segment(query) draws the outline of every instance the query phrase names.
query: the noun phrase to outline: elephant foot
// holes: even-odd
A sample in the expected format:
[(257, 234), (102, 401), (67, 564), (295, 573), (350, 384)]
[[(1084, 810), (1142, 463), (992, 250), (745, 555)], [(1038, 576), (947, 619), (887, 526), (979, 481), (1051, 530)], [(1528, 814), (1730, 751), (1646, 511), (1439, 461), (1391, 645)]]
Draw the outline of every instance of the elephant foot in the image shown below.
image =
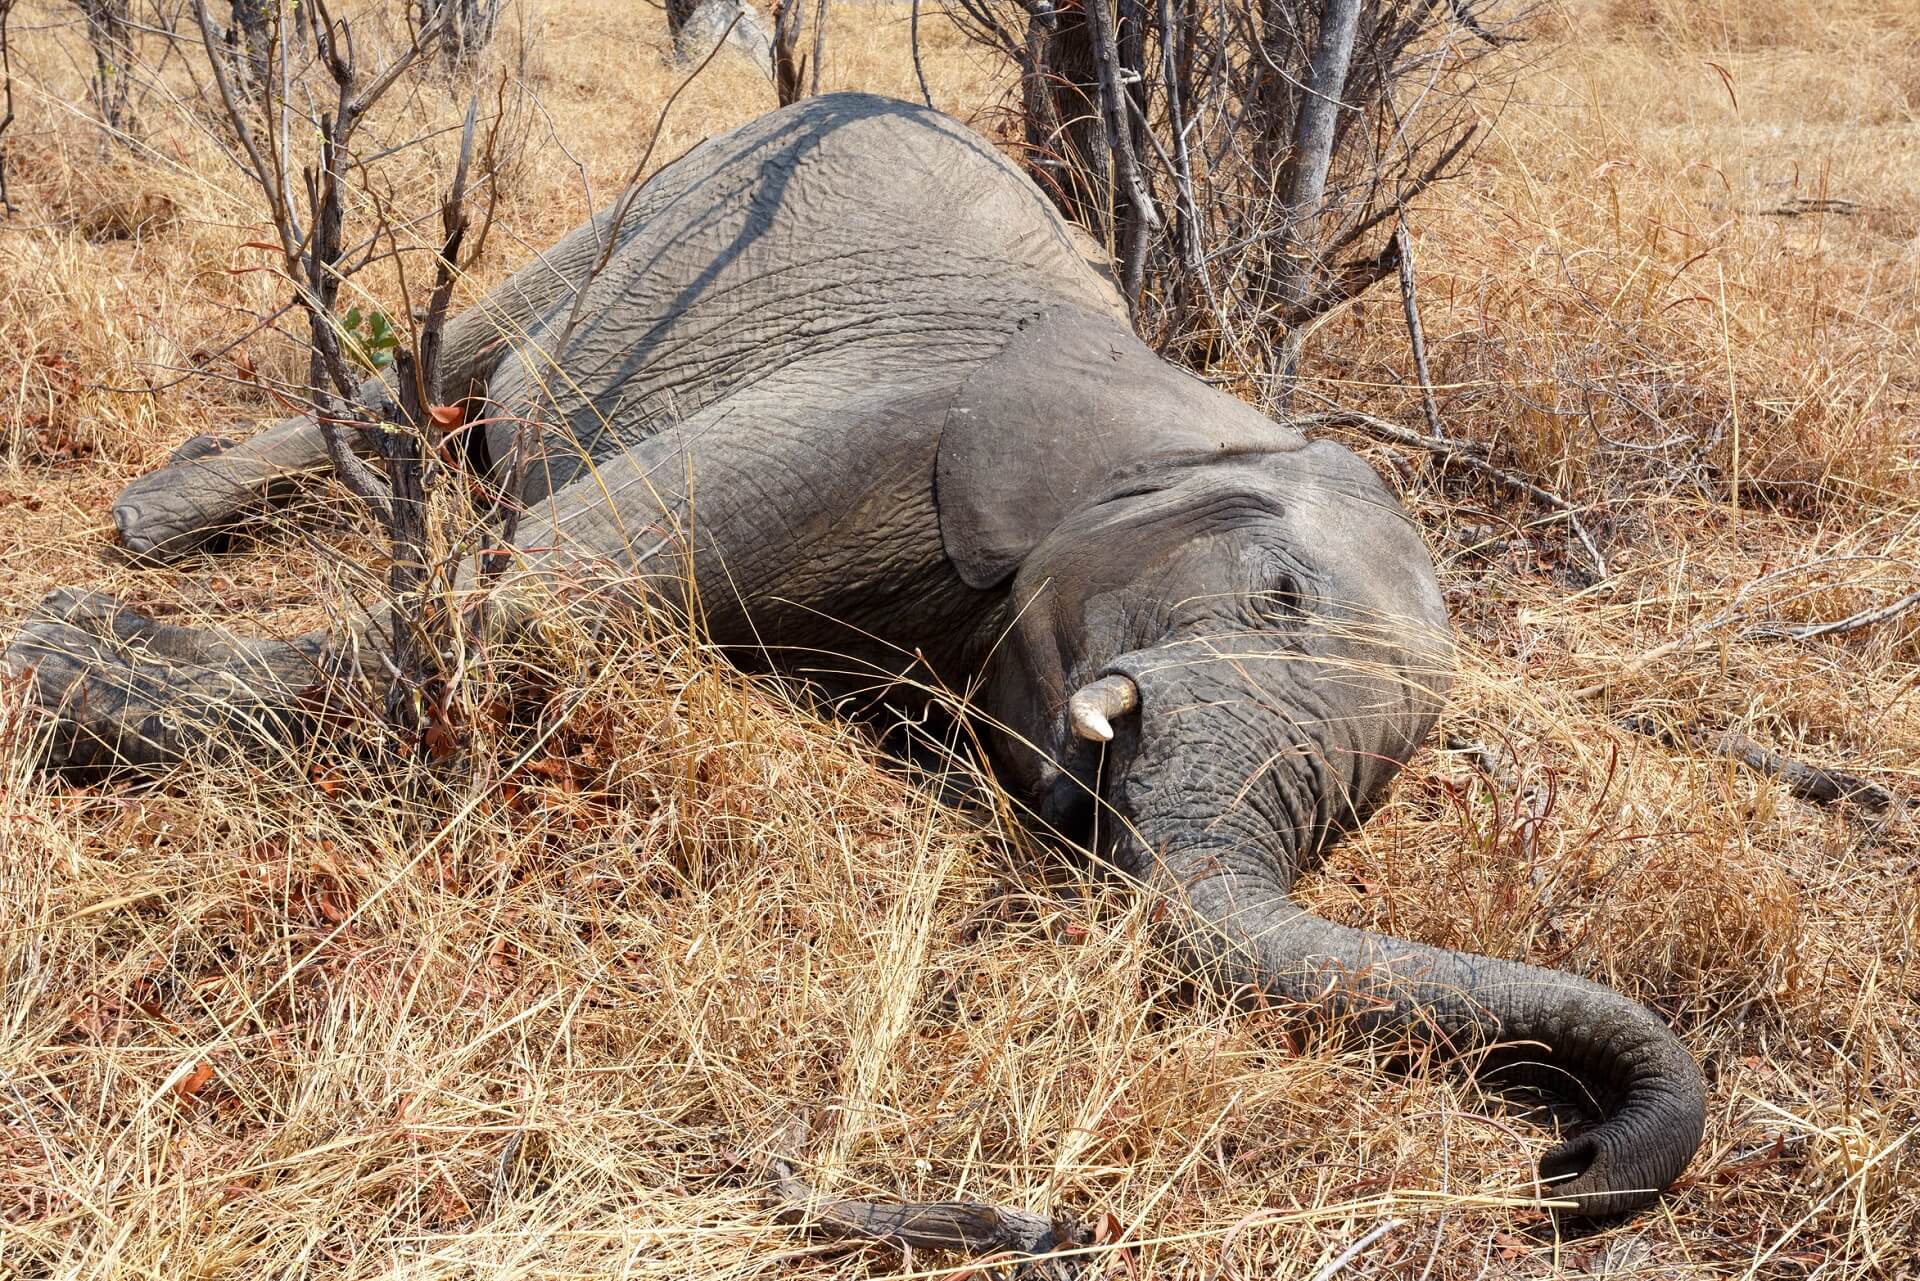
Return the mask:
[(204, 547), (229, 531), (260, 506), (263, 497), (250, 476), (217, 462), (236, 442), (224, 437), (200, 434), (177, 448), (164, 466), (129, 483), (115, 499), (112, 512), (122, 546), (135, 558), (160, 562), (177, 559)]
[(173, 763), (198, 748), (232, 740), (234, 730), (285, 739), (296, 717), (293, 692), (301, 668), (313, 671), (318, 646), (243, 641), (212, 632), (157, 623), (103, 593), (62, 588), (45, 599), (0, 656), (0, 671), (24, 684), (28, 700), (52, 718), (45, 764), (56, 770), (85, 772), (150, 769)]

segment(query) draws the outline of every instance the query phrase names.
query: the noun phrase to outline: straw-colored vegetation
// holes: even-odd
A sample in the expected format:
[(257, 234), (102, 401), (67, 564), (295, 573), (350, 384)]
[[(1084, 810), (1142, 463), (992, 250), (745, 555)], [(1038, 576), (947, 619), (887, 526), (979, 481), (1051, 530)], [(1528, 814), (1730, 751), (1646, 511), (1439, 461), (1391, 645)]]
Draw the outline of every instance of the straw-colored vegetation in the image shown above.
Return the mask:
[[(476, 729), (456, 771), (314, 757), (180, 770), (161, 787), (64, 787), (32, 773), (18, 694), (0, 698), (0, 1277), (956, 1275), (957, 1261), (847, 1249), (772, 1223), (751, 1174), (776, 1136), (811, 1181), (843, 1194), (1014, 1203), (1086, 1224), (1096, 1277), (1347, 1276), (1915, 1277), (1920, 1263), (1920, 844), (1911, 819), (1812, 806), (1721, 756), (1621, 729), (1622, 717), (1739, 730), (1778, 751), (1920, 796), (1920, 612), (1813, 640), (1783, 630), (1887, 604), (1920, 584), (1920, 11), (1899, 0), (1608, 0), (1537, 17), (1525, 75), (1467, 179), (1427, 195), (1413, 221), (1422, 302), (1446, 427), (1581, 505), (1611, 564), (1598, 583), (1548, 512), (1361, 439), (1427, 528), (1457, 618), (1465, 673), (1443, 731), (1493, 748), (1496, 778), (1437, 745), (1415, 759), (1388, 806), (1309, 885), (1312, 903), (1341, 920), (1570, 969), (1610, 982), (1668, 1013), (1707, 1068), (1712, 1106), (1704, 1150), (1661, 1207), (1594, 1234), (1559, 1240), (1524, 1198), (1542, 1119), (1445, 1071), (1390, 1072), (1370, 1053), (1302, 1040), (1283, 1012), (1239, 1015), (1175, 994), (1143, 942), (1150, 905), (1067, 861), (1009, 844), (882, 765), (861, 732), (807, 715), (670, 632), (617, 642), (612, 660), (558, 659), (527, 698), (547, 730)], [(106, 585), (171, 615), (293, 630), (371, 544), (345, 515), (313, 542), (270, 531), (237, 555), (137, 571), (109, 554), (108, 498), (188, 435), (274, 417), (258, 383), (302, 366), (297, 324), (243, 338), (285, 293), (265, 271), (259, 205), (211, 142), (205, 108), (151, 87), (140, 98), (140, 147), (103, 146), (85, 115), (82, 33), (74, 9), (35, 0), (14, 13), (17, 121), (7, 139), (15, 210), (0, 226), (0, 631), (56, 584)], [(675, 82), (657, 9), (602, 0), (522, 0), (478, 76), (515, 106), (515, 159), (469, 296), (582, 217), (625, 173)], [(1418, 423), (1398, 299), (1385, 289), (1324, 325), (1309, 347), (1310, 388), (1381, 415)], [(825, 82), (912, 95), (905, 6), (836, 5)], [(664, 128), (658, 159), (773, 105), (760, 75), (722, 60), (685, 94)], [(1004, 74), (931, 17), (925, 43), (937, 103), (993, 130)], [(429, 219), (454, 141), (448, 134), (382, 163), (396, 210)], [(430, 77), (392, 103), (377, 132), (396, 142), (457, 121), (466, 97)], [(395, 307), (395, 280), (375, 269), (354, 286)]]

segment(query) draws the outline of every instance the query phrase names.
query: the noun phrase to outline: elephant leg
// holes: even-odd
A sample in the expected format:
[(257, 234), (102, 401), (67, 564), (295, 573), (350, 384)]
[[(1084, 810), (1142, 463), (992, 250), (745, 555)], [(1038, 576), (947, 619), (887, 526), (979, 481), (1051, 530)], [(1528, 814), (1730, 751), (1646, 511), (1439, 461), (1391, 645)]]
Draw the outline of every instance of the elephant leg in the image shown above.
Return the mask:
[[(309, 735), (314, 713), (337, 698), (340, 676), (384, 672), (400, 620), (387, 606), (353, 616), (346, 626), (281, 641), (158, 622), (103, 592), (63, 588), (43, 599), (0, 654), (0, 678), (15, 683), (50, 722), (43, 755), (48, 768), (81, 775), (160, 769), (199, 753), (256, 752), (261, 745), (294, 746)], [(643, 540), (617, 549), (601, 540), (611, 526), (588, 515), (583, 522), (565, 518), (591, 512), (588, 503), (556, 504), (518, 540), (512, 569), (497, 581), (483, 585), (470, 564), (457, 585), (461, 594), (486, 598), (482, 625), (491, 635), (505, 635), (558, 607), (584, 620), (598, 620), (644, 596), (648, 563)], [(664, 563), (675, 540), (663, 533), (651, 542)]]
[[(197, 436), (180, 447), (164, 466), (129, 483), (114, 500), (113, 515), (122, 545), (137, 558), (158, 561), (178, 560), (301, 489), (302, 484), (329, 472), (332, 466), (321, 427), (310, 414), (285, 418), (238, 445), (213, 436)], [(511, 318), (482, 303), (454, 318), (447, 327), (438, 381), (450, 398), (470, 401), (480, 392), (505, 348), (496, 338)], [(382, 375), (364, 381), (355, 394), (360, 406), (370, 409), (392, 400), (392, 388)]]
[[(469, 564), (455, 586), (460, 595), (484, 601), (488, 629), (515, 630), (560, 608), (594, 622), (646, 601), (703, 621), (707, 634), (724, 645), (754, 646), (765, 633), (791, 648), (821, 654), (868, 629), (876, 609), (920, 608), (929, 586), (918, 574), (945, 564), (926, 489), (936, 432), (916, 431), (913, 446), (882, 447), (903, 422), (938, 414), (948, 393), (831, 399), (830, 388), (795, 386), (704, 411), (601, 462), (524, 513), (505, 571), (485, 579)], [(257, 640), (158, 623), (99, 593), (65, 590), (48, 597), (0, 656), (0, 671), (25, 683), (29, 699), (52, 715), (49, 764), (70, 768), (162, 766), (211, 742), (298, 741), (307, 731), (309, 706), (340, 672), (380, 672), (397, 621), (386, 610), (290, 641)]]
[(172, 561), (188, 554), (235, 527), (277, 498), (295, 489), (301, 480), (325, 473), (330, 466), (321, 429), (309, 415), (285, 419), (248, 440), (224, 449), (210, 446), (208, 437), (196, 437), (178, 450), (166, 465), (129, 483), (114, 500), (113, 515), (123, 547), (136, 556), (157, 561)]
[(297, 691), (317, 685), (323, 673), (324, 647), (318, 636), (290, 642), (243, 639), (219, 632), (160, 623), (128, 608), (104, 593), (62, 589), (45, 598), (0, 657), (0, 671), (24, 683), (30, 701), (53, 714), (47, 750), (50, 765), (80, 772), (159, 765), (179, 758), (192, 744), (231, 739), (234, 731), (247, 731), (248, 739), (290, 741), (297, 712)]

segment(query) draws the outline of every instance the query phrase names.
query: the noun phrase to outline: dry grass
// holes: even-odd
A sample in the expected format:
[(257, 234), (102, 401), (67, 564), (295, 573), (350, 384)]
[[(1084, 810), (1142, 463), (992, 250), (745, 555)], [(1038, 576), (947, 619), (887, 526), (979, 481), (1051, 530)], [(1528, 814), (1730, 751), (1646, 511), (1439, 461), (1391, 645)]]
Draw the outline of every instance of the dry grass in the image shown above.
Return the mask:
[[(1920, 613), (1844, 636), (1796, 643), (1768, 625), (1841, 617), (1920, 581), (1920, 18), (1896, 0), (1575, 4), (1539, 23), (1541, 58), (1471, 180), (1431, 195), (1415, 223), (1427, 327), (1448, 426), (1589, 507), (1616, 572), (1591, 585), (1560, 531), (1518, 501), (1428, 468), (1402, 477), (1442, 564), (1467, 670), (1445, 730), (1510, 751), (1513, 779), (1496, 784), (1438, 749), (1417, 758), (1390, 804), (1308, 890), (1337, 918), (1603, 977), (1668, 1012), (1707, 1067), (1713, 1105), (1705, 1150), (1663, 1207), (1594, 1235), (1557, 1241), (1516, 1195), (1546, 1136), (1508, 1104), (1447, 1073), (1387, 1074), (1362, 1053), (1296, 1042), (1286, 1021), (1171, 1000), (1142, 942), (1146, 908), (1099, 879), (1009, 847), (881, 767), (859, 734), (797, 711), (672, 634), (632, 639), (614, 663), (559, 660), (532, 701), (541, 730), (481, 733), (467, 771), (394, 777), (346, 760), (181, 771), (157, 790), (65, 790), (29, 773), (14, 698), (0, 755), (0, 1276), (947, 1275), (951, 1262), (829, 1247), (774, 1225), (728, 1161), (803, 1118), (807, 1176), (840, 1192), (990, 1199), (1073, 1216), (1098, 1228), (1095, 1276), (1307, 1277), (1383, 1225), (1342, 1276), (1920, 1276), (1920, 845), (1911, 826), (1806, 807), (1768, 779), (1616, 729), (1624, 713), (1737, 727), (1780, 750), (1920, 792)], [(260, 235), (258, 210), (177, 104), (145, 103), (148, 149), (104, 159), (83, 119), (72, 10), (39, 3), (15, 15), (21, 119), (8, 139), (18, 211), (0, 227), (0, 616), (70, 581), (111, 586), (164, 609), (277, 627), (324, 596), (314, 550), (288, 537), (170, 571), (135, 571), (105, 555), (109, 495), (191, 433), (272, 417), (256, 377), (296, 367), (287, 337), (244, 334), (278, 294), (241, 244)], [(526, 13), (527, 148), (472, 288), (483, 287), (573, 222), (620, 177), (673, 82), (651, 8), (552, 0)], [(1325, 326), (1310, 352), (1319, 391), (1415, 422), (1397, 300), (1381, 294)], [(903, 9), (839, 5), (828, 83), (912, 94)], [(669, 120), (660, 157), (771, 105), (755, 73), (717, 64)], [(929, 54), (937, 101), (964, 115), (993, 105), (997, 73), (933, 22)], [(397, 156), (388, 170), (400, 208), (427, 209), (445, 149)], [(390, 135), (456, 119), (462, 102), (431, 88), (394, 107)], [(1799, 199), (1846, 199), (1848, 213), (1774, 214)]]

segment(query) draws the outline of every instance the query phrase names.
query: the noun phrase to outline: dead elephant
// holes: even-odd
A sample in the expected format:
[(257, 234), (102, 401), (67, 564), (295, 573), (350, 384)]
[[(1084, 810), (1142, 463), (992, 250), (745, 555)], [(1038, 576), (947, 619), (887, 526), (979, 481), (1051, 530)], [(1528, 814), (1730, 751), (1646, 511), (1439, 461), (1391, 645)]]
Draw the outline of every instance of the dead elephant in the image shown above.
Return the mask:
[[(529, 414), (548, 425), (516, 547), (519, 582), (592, 563), (685, 607), (681, 555), (690, 557), (710, 633), (745, 656), (835, 656), (863, 687), (920, 659), (952, 688), (973, 688), (998, 777), (1031, 811), (1180, 906), (1166, 921), (1169, 947), (1211, 980), (1345, 1015), (1361, 1028), (1494, 1049), (1491, 1062), (1578, 1096), (1599, 1118), (1540, 1162), (1551, 1192), (1595, 1216), (1642, 1206), (1681, 1172), (1703, 1133), (1701, 1073), (1663, 1021), (1636, 1003), (1580, 978), (1337, 926), (1296, 906), (1289, 889), (1339, 833), (1361, 821), (1429, 730), (1445, 685), (1451, 644), (1431, 562), (1409, 519), (1367, 465), (1167, 365), (1135, 338), (1116, 293), (1039, 191), (984, 140), (939, 114), (875, 96), (815, 97), (709, 141), (650, 180), (618, 229), (603, 215), (530, 264), (449, 327), (445, 357), (496, 464)], [(340, 640), (251, 641), (158, 625), (91, 595), (59, 594), (7, 652), (60, 721), (56, 763), (164, 763), (206, 737), (205, 709), (238, 707), (259, 732), (300, 733), (287, 690)], [(266, 489), (325, 466), (317, 428), (295, 418), (223, 453), (185, 459), (128, 487), (113, 511), (127, 547), (158, 557), (186, 553), (255, 508)], [(569, 334), (574, 292), (611, 232), (615, 243)], [(690, 506), (698, 508), (687, 547), (660, 538)]]

